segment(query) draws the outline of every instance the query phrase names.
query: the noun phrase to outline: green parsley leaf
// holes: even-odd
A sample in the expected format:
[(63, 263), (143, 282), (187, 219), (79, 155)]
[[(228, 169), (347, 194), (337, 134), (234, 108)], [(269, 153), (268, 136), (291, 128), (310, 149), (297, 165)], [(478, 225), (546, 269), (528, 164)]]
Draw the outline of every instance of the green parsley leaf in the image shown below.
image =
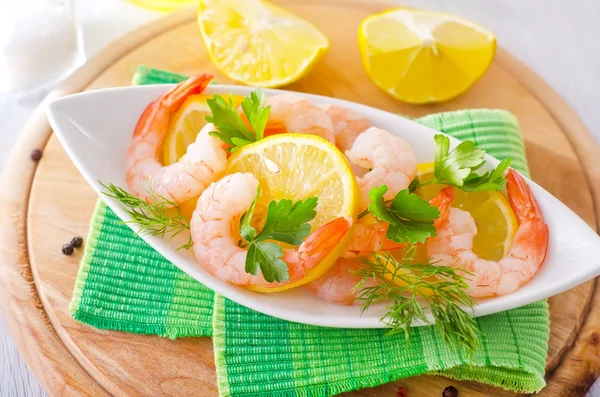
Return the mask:
[(245, 97), (241, 105), (245, 116), (247, 117), (254, 132), (248, 128), (242, 119), (234, 103), (232, 94), (227, 102), (221, 95), (216, 95), (206, 101), (211, 111), (211, 116), (205, 116), (206, 121), (215, 125), (216, 131), (209, 133), (231, 146), (229, 151), (233, 152), (244, 146), (264, 138), (264, 131), (270, 112), (270, 107), (264, 107), (266, 99), (266, 95), (262, 89), (256, 89), (250, 93), (250, 97)]
[(412, 244), (425, 241), (429, 236), (435, 236), (434, 220), (439, 216), (439, 211), (417, 195), (409, 192), (408, 188), (399, 192), (387, 207), (384, 196), (388, 189), (387, 185), (383, 185), (372, 189), (369, 194), (371, 202), (368, 208), (377, 218), (390, 224), (386, 236), (395, 242)]
[(232, 146), (231, 151), (250, 143), (256, 140), (254, 135), (245, 125), (240, 116), (234, 103), (232, 95), (231, 94), (228, 102), (220, 95), (216, 95), (212, 98), (206, 100), (207, 104), (211, 111), (211, 116), (205, 116), (206, 121), (215, 125), (216, 131), (209, 133), (218, 138), (224, 142)]
[(434, 137), (436, 145), (434, 172), (436, 178), (440, 181), (444, 181), (456, 186), (462, 186), (466, 178), (470, 175), (472, 171), (482, 166), (484, 162), (483, 157), (486, 152), (482, 149), (477, 147), (473, 141), (465, 141), (458, 145), (453, 151), (449, 152), (450, 141), (448, 137), (438, 134)]
[(259, 234), (251, 224), (256, 204), (260, 195), (260, 186), (254, 201), (249, 209), (240, 219), (240, 233), (243, 239), (248, 243), (239, 245), (248, 247), (245, 266), (245, 271), (256, 276), (260, 271), (267, 282), (280, 281), (289, 281), (289, 275), (287, 265), (282, 259), (283, 251), (280, 246), (267, 240), (273, 240), (299, 246), (309, 234), (311, 228), (308, 223), (315, 217), (318, 199), (314, 197), (293, 203), (291, 200), (283, 199), (279, 201), (271, 201), (268, 206), (265, 224)]
[(273, 242), (264, 242), (251, 243), (248, 250), (245, 266), (245, 271), (257, 276), (259, 268), (266, 281), (271, 282), (278, 281), (276, 282), (289, 281), (288, 265), (281, 259), (283, 255), (283, 251), (280, 246)]
[(419, 186), (420, 182), (420, 179), (417, 175), (411, 182), (408, 188), (410, 193), (414, 193)]
[(461, 143), (452, 151), (449, 150), (450, 144), (449, 138), (441, 134), (437, 134), (434, 138), (436, 145), (434, 169), (434, 180), (430, 182), (451, 185), (468, 192), (477, 191), (500, 190), (505, 186), (506, 182), (503, 176), (504, 172), (510, 163), (510, 158), (501, 162), (495, 170), (480, 175), (474, 172), (482, 166), (485, 162), (484, 157), (485, 151), (477, 146), (473, 141), (468, 140)]
[(258, 199), (260, 195), (261, 190), (260, 185), (257, 188), (257, 192), (254, 200), (248, 211), (244, 213), (240, 219), (240, 233), (243, 238), (248, 241), (253, 240), (256, 236), (256, 232), (255, 228), (251, 226), (251, 222)]
[(497, 167), (493, 171), (480, 175), (472, 173), (464, 180), (464, 184), (461, 189), (468, 192), (499, 190), (503, 188), (506, 184), (506, 180), (503, 175), (511, 162), (510, 158), (500, 162)]
[(293, 204), (291, 200), (283, 199), (278, 202), (272, 201), (269, 203), (265, 225), (262, 230), (256, 238), (259, 241), (271, 239), (294, 245), (300, 245), (309, 234), (311, 228), (308, 223), (315, 217), (316, 213), (315, 209), (317, 205), (318, 201), (317, 197), (312, 197), (302, 201), (298, 201)]
[(265, 108), (266, 94), (263, 90), (259, 88), (250, 93), (250, 97), (246, 97), (243, 101), (241, 106), (253, 129), (257, 140), (260, 140), (264, 138), (264, 131), (270, 112), (270, 106)]

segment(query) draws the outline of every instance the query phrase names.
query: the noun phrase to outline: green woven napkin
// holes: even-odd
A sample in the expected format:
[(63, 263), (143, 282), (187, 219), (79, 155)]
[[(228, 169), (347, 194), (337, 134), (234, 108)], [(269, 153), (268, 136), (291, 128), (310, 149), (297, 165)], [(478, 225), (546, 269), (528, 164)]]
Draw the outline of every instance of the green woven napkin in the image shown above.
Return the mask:
[[(359, 329), (334, 329), (287, 322), (255, 312), (214, 293), (172, 265), (133, 233), (106, 205), (99, 201), (93, 216), (87, 241), (70, 308), (75, 320), (100, 328), (171, 337), (213, 336), (219, 390), (221, 396), (329, 396), (342, 392), (381, 384), (400, 378), (427, 373), (433, 373), (457, 379), (467, 379), (487, 383), (522, 392), (536, 392), (545, 385), (544, 371), (549, 331), (549, 316), (547, 302), (539, 302), (505, 312), (478, 318), (477, 322), (483, 334), (483, 349), (476, 353), (471, 362), (460, 354), (447, 348), (431, 326), (415, 328), (408, 346), (402, 336), (387, 336), (385, 330)], [(470, 110), (431, 115), (416, 121), (461, 139), (472, 139), (496, 158), (513, 157), (513, 166), (526, 174), (527, 165), (516, 119), (504, 110)], [(180, 81), (184, 76), (141, 67), (133, 81), (139, 84)]]

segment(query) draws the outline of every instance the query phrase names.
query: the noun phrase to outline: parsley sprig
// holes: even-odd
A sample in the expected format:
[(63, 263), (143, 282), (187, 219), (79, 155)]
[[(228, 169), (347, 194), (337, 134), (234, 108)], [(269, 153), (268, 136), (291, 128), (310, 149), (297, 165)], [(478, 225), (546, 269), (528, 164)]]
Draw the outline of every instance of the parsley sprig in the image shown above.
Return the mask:
[(417, 321), (430, 323), (425, 311), (429, 309), (435, 321), (434, 327), (448, 346), (459, 349), (471, 354), (481, 347), (480, 332), (475, 320), (465, 310), (473, 311), (474, 302), (467, 293), (468, 287), (464, 278), (471, 274), (446, 266), (437, 266), (431, 263), (414, 263), (416, 250), (413, 246), (403, 251), (402, 259), (397, 259), (387, 252), (373, 254), (372, 259), (365, 259), (362, 266), (354, 273), (362, 279), (356, 286), (357, 299), (363, 302), (361, 308), (363, 312), (376, 303), (386, 302), (385, 313), (380, 320), (390, 327), (390, 334), (403, 333), (408, 343), (412, 324)]
[[(440, 214), (436, 207), (430, 205), (429, 203), (407, 189), (401, 191), (391, 200), (385, 201), (384, 196), (388, 189), (386, 185), (370, 189), (369, 195), (371, 202), (367, 210), (380, 220), (390, 223), (386, 234), (387, 238), (398, 243), (402, 243), (413, 244), (425, 241), (428, 237), (435, 236), (435, 232), (434, 221)], [(367, 213), (362, 213), (360, 216)]]
[(249, 97), (245, 97), (241, 104), (242, 110), (249, 122), (252, 129), (248, 128), (239, 113), (234, 103), (232, 94), (228, 101), (220, 95), (216, 95), (206, 101), (211, 111), (211, 116), (205, 116), (206, 121), (214, 124), (216, 131), (209, 133), (232, 146), (228, 149), (231, 153), (244, 146), (264, 138), (264, 131), (267, 123), (270, 111), (270, 106), (265, 107), (266, 97), (265, 91), (259, 88), (251, 92)]
[(449, 150), (450, 144), (449, 138), (441, 134), (438, 134), (434, 137), (436, 146), (434, 168), (434, 178), (428, 182), (423, 182), (416, 186), (411, 185), (414, 189), (419, 186), (424, 186), (431, 183), (444, 184), (454, 186), (468, 192), (496, 190), (500, 190), (504, 188), (506, 181), (503, 175), (512, 160), (509, 158), (500, 162), (496, 168), (492, 171), (481, 174), (475, 172), (485, 163), (484, 156), (486, 151), (476, 146), (473, 141), (468, 140), (461, 143), (451, 151)]
[(250, 208), (240, 219), (240, 233), (246, 243), (241, 242), (241, 246), (248, 248), (245, 265), (245, 272), (255, 275), (261, 272), (266, 281), (271, 282), (289, 281), (288, 265), (282, 260), (283, 252), (280, 246), (272, 241), (277, 241), (297, 246), (301, 244), (309, 234), (311, 228), (308, 223), (315, 217), (318, 199), (314, 197), (294, 202), (285, 198), (278, 202), (274, 200), (270, 202), (267, 209), (266, 220), (262, 230), (258, 233), (251, 223), (260, 191), (259, 185), (256, 197)]
[[(189, 220), (183, 216), (180, 208), (175, 202), (168, 199), (151, 191), (148, 192), (151, 198), (152, 205), (143, 200), (132, 195), (124, 189), (110, 183), (106, 185), (100, 181), (105, 190), (102, 194), (117, 200), (125, 206), (125, 210), (132, 219), (124, 223), (136, 224), (139, 228), (137, 233), (141, 235), (146, 234), (162, 237), (168, 235), (173, 238), (186, 230), (190, 229)], [(192, 245), (191, 235), (188, 242), (177, 249), (190, 249)]]

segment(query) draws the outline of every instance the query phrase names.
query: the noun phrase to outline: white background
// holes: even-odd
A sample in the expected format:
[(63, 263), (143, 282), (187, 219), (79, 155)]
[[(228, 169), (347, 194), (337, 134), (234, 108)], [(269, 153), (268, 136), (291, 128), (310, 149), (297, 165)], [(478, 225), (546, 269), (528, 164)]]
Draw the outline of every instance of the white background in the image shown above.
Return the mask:
[[(499, 45), (509, 50), (531, 67), (552, 85), (577, 112), (596, 138), (600, 140), (600, 48), (598, 41), (600, 35), (600, 2), (593, 0), (457, 0), (450, 1), (436, 0), (397, 0), (396, 3), (412, 7), (441, 10), (470, 19), (493, 31), (497, 35)], [(91, 56), (107, 44), (128, 31), (163, 15), (136, 7), (122, 0), (75, 0), (79, 21), (82, 27), (87, 55)], [(0, 397), (42, 396), (44, 392), (26, 367), (8, 334), (4, 322), (0, 315)], [(0, 172), (3, 168), (5, 159), (23, 123), (41, 98), (33, 97), (17, 100), (0, 94)], [(600, 388), (596, 384), (589, 396), (600, 397)]]

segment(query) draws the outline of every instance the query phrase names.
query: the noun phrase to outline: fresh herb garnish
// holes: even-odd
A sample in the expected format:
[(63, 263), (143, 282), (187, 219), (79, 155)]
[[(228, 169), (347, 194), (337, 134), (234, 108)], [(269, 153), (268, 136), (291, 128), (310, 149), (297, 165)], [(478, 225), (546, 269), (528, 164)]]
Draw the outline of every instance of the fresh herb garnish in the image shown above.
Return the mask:
[(408, 188), (408, 189), (410, 193), (414, 193), (419, 186), (420, 184), (420, 179), (417, 175), (411, 182)]
[(369, 193), (371, 203), (367, 208), (377, 219), (390, 223), (386, 234), (387, 238), (398, 243), (403, 243), (412, 244), (425, 241), (429, 236), (435, 236), (435, 232), (434, 221), (440, 214), (436, 207), (430, 205), (429, 203), (407, 189), (400, 191), (392, 201), (384, 201), (384, 194), (389, 190), (385, 184), (371, 189)]
[(461, 189), (467, 192), (498, 190), (503, 189), (506, 183), (506, 179), (502, 176), (510, 164), (511, 159), (509, 158), (500, 162), (496, 168), (491, 172), (487, 172), (483, 174), (477, 174), (475, 171), (481, 167), (485, 162), (484, 157), (486, 151), (480, 148), (472, 141), (468, 140), (461, 143), (451, 151), (449, 150), (450, 144), (449, 138), (441, 134), (438, 134), (434, 136), (436, 146), (434, 168), (434, 178), (429, 181), (421, 183), (415, 186), (411, 185), (415, 189), (418, 187), (433, 183), (450, 185)]
[(207, 122), (214, 124), (216, 131), (209, 133), (222, 141), (230, 145), (229, 151), (233, 152), (246, 145), (254, 142), (263, 139), (265, 127), (267, 123), (270, 111), (270, 106), (265, 107), (266, 96), (265, 91), (259, 88), (251, 92), (249, 97), (245, 97), (241, 105), (244, 114), (250, 123), (252, 131), (243, 121), (234, 103), (232, 95), (229, 96), (229, 101), (225, 100), (221, 95), (216, 95), (206, 101), (212, 113), (210, 116), (204, 116)]
[[(134, 196), (125, 190), (111, 183), (107, 185), (101, 182), (99, 183), (106, 189), (102, 193), (108, 197), (114, 198), (126, 207), (125, 210), (130, 216), (132, 220), (125, 222), (135, 224), (139, 227), (138, 234), (145, 234), (163, 237), (168, 234), (172, 239), (182, 232), (190, 229), (189, 222), (182, 214), (181, 210), (177, 203), (166, 198), (151, 191), (148, 192), (150, 196), (152, 204)], [(177, 249), (190, 249), (192, 245), (191, 235), (187, 243), (181, 246)]]
[(293, 203), (286, 198), (279, 201), (272, 200), (268, 205), (265, 224), (259, 234), (251, 224), (257, 200), (260, 195), (260, 186), (251, 208), (240, 218), (240, 233), (246, 243), (240, 244), (244, 247), (248, 247), (248, 253), (246, 257), (245, 270), (249, 274), (258, 275), (259, 269), (266, 281), (271, 282), (289, 281), (288, 265), (282, 260), (283, 252), (280, 246), (275, 243), (265, 240), (272, 240), (287, 243), (293, 245), (300, 245), (309, 234), (311, 228), (308, 223), (315, 217), (318, 199), (313, 197)]
[(475, 320), (460, 306), (473, 310), (474, 302), (467, 293), (468, 287), (462, 274), (469, 277), (470, 273), (446, 266), (439, 266), (429, 263), (414, 263), (416, 250), (414, 246), (403, 250), (402, 259), (396, 259), (387, 252), (373, 254), (372, 259), (363, 259), (364, 265), (354, 273), (363, 279), (355, 286), (358, 300), (362, 301), (363, 312), (376, 303), (386, 302), (385, 313), (380, 320), (390, 327), (390, 334), (403, 333), (408, 343), (412, 324), (417, 321), (430, 323), (424, 310), (429, 309), (435, 321), (435, 328), (448, 346), (464, 350), (471, 354), (481, 347), (480, 333)]

